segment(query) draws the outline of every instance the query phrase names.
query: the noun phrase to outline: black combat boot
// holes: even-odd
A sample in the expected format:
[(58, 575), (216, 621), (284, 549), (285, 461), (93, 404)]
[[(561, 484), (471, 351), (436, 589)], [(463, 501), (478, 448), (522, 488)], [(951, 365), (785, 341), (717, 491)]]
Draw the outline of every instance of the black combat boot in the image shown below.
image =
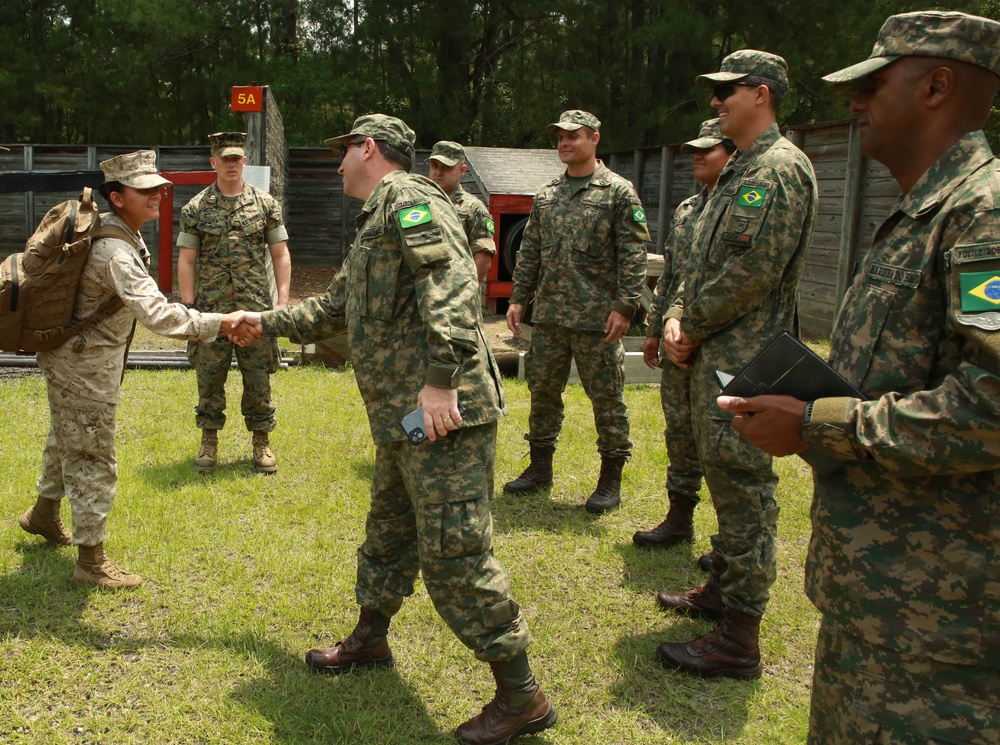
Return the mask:
[(315, 671), (333, 674), (338, 674), (351, 671), (357, 667), (393, 667), (394, 660), (386, 638), (390, 619), (375, 609), (362, 607), (357, 625), (348, 637), (336, 643), (335, 647), (311, 649), (306, 653), (305, 660)]
[(530, 444), (530, 463), (519, 477), (506, 483), (503, 488), (504, 493), (517, 494), (523, 494), (552, 485), (553, 479), (553, 471), (552, 462), (555, 447), (546, 447)]
[(692, 542), (694, 538), (693, 521), (693, 512), (699, 500), (670, 490), (668, 496), (670, 506), (665, 520), (655, 527), (648, 531), (638, 531), (633, 536), (633, 542), (636, 546), (652, 548), (668, 548), (686, 542)]
[(456, 733), (460, 741), (469, 745), (500, 745), (511, 742), (520, 735), (539, 732), (554, 725), (557, 719), (556, 710), (540, 689), (531, 671), (526, 654), (522, 652), (518, 657), (506, 662), (491, 662), (490, 667), (497, 685), (494, 699), (478, 714), (457, 727)]
[(597, 486), (586, 502), (584, 507), (589, 513), (602, 514), (620, 505), (621, 499), (620, 490), (622, 470), (626, 462), (626, 458), (616, 458), (602, 457), (601, 470)]

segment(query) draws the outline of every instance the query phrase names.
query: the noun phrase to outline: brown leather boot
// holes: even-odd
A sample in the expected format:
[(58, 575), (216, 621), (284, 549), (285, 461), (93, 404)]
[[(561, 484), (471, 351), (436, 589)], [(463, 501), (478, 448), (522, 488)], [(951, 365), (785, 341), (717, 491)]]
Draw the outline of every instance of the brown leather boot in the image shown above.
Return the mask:
[(724, 617), (725, 611), (720, 583), (721, 574), (725, 569), (725, 560), (713, 553), (713, 572), (708, 581), (696, 587), (684, 592), (661, 591), (656, 595), (657, 602), (661, 609), (675, 612), (694, 617), (719, 621)]
[(269, 444), (269, 433), (260, 431), (253, 431), (253, 458), (256, 472), (269, 474), (277, 471), (277, 463)]
[(72, 581), (73, 585), (92, 584), (105, 589), (129, 589), (137, 587), (142, 584), (143, 580), (141, 576), (121, 569), (110, 559), (106, 556), (102, 542), (93, 546), (78, 545), (78, 560), (75, 566)]
[(217, 465), (218, 431), (213, 429), (202, 429), (202, 437), (199, 452), (194, 461), (195, 470), (199, 472), (213, 472)]
[(589, 513), (602, 514), (620, 505), (621, 499), (620, 490), (622, 471), (627, 458), (614, 458), (602, 457), (601, 470), (597, 486), (585, 503), (585, 508)]
[(305, 662), (316, 671), (332, 674), (348, 673), (358, 667), (383, 667), (390, 668), (394, 666), (394, 660), (386, 638), (389, 619), (374, 609), (361, 607), (358, 623), (351, 634), (331, 648), (318, 648), (309, 650), (305, 657)]
[(661, 643), (657, 650), (657, 655), (663, 666), (703, 677), (726, 677), (740, 679), (758, 679), (762, 674), (762, 666), (758, 645), (760, 617), (727, 608), (724, 617), (710, 633), (685, 643)]
[(544, 447), (531, 444), (530, 449), (530, 463), (520, 476), (504, 485), (503, 492), (511, 494), (525, 494), (538, 489), (550, 486), (553, 482), (553, 470), (552, 463), (554, 451), (554, 447)]
[(693, 521), (693, 514), (698, 500), (677, 492), (669, 491), (668, 496), (670, 505), (665, 520), (655, 527), (648, 531), (638, 531), (633, 536), (633, 542), (636, 546), (651, 548), (668, 548), (686, 542), (692, 542), (694, 538)]
[(70, 545), (72, 541), (72, 535), (62, 524), (59, 514), (61, 500), (52, 500), (39, 496), (35, 504), (19, 517), (19, 524), (22, 529), (31, 534), (42, 536), (50, 545)]
[(695, 565), (702, 571), (707, 572), (713, 571), (713, 558), (714, 554), (710, 551), (705, 553), (698, 558)]
[(478, 714), (457, 727), (456, 733), (460, 741), (472, 745), (501, 745), (512, 741), (521, 735), (539, 732), (556, 724), (557, 716), (555, 708), (540, 689), (531, 672), (526, 653), (522, 653), (510, 661), (489, 663), (497, 686), (494, 699)]

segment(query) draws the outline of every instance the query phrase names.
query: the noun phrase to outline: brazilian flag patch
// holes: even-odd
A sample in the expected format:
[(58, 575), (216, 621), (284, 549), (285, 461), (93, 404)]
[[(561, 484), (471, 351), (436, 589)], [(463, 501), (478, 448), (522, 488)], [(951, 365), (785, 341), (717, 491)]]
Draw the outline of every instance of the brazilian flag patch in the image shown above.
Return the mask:
[(767, 193), (767, 189), (758, 187), (742, 187), (739, 192), (737, 204), (741, 206), (760, 208), (762, 205)]
[(491, 234), (495, 234), (495, 223), (491, 218), (487, 218), (485, 222), (486, 228)]
[(632, 206), (632, 213), (633, 221), (639, 223), (646, 223), (646, 214), (644, 209), (640, 206)]
[(960, 275), (961, 305), (963, 312), (987, 311), (1000, 309), (1000, 273), (988, 272), (980, 272), (978, 273), (964, 273)]
[(432, 214), (428, 203), (423, 203), (397, 212), (400, 225), (403, 228), (409, 228), (421, 225), (432, 221)]

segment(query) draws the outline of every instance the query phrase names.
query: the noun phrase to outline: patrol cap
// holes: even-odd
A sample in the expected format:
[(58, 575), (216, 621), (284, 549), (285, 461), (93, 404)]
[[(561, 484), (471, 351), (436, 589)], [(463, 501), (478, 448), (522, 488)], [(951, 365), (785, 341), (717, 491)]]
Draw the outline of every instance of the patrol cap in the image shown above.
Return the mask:
[(787, 62), (781, 57), (768, 52), (750, 49), (743, 49), (730, 54), (723, 59), (719, 72), (700, 75), (696, 77), (696, 83), (700, 86), (706, 88), (712, 88), (719, 84), (735, 82), (752, 75), (772, 79), (788, 88)]
[(698, 137), (681, 145), (681, 151), (685, 153), (690, 153), (696, 150), (704, 150), (712, 148), (722, 143), (725, 139), (720, 131), (718, 117), (702, 122)]
[(327, 139), (323, 142), (339, 155), (344, 145), (360, 137), (371, 138), (377, 141), (385, 142), (403, 153), (412, 160), (415, 156), (415, 133), (400, 119), (386, 115), (376, 113), (362, 116), (356, 119), (350, 132), (336, 137)]
[(865, 77), (904, 56), (923, 56), (950, 59), (977, 65), (1000, 76), (1000, 22), (955, 11), (921, 11), (890, 16), (882, 26), (871, 54), (867, 60), (822, 77), (823, 81), (832, 86), (844, 85)]
[(216, 132), (208, 136), (211, 147), (212, 153), (215, 157), (240, 156), (245, 156), (246, 133), (242, 132)]
[(597, 117), (590, 113), (582, 110), (567, 110), (560, 115), (559, 121), (548, 125), (545, 131), (550, 134), (555, 134), (558, 129), (569, 131), (573, 131), (585, 126), (597, 132), (600, 131), (601, 122)]
[(434, 160), (438, 161), (447, 167), (451, 167), (457, 164), (466, 162), (465, 151), (462, 145), (453, 141), (439, 141), (433, 146), (431, 154), (426, 161)]
[(100, 167), (105, 177), (105, 183), (117, 181), (123, 185), (137, 189), (146, 189), (166, 185), (171, 183), (157, 172), (155, 151), (149, 150), (141, 150), (136, 152), (117, 156), (101, 162)]

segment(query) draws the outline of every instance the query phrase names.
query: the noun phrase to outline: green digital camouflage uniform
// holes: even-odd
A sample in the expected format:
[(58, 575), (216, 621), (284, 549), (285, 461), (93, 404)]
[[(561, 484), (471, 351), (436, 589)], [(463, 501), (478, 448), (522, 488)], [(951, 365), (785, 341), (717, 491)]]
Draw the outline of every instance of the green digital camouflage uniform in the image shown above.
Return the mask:
[[(313, 298), (288, 309), (262, 314), (265, 333), (286, 335), (296, 341), (325, 338), (346, 327), (352, 362), (377, 448), (365, 541), (358, 551), (357, 602), (390, 618), (413, 591), (418, 571), (438, 612), (454, 632), (483, 661), (511, 660), (527, 648), (531, 636), (512, 594), (506, 569), (493, 555), (491, 514), (497, 423), (505, 411), (500, 375), (483, 332), (475, 269), (461, 223), (443, 191), (429, 179), (397, 170), (385, 176), (368, 198), (357, 220), (357, 239), (325, 296)], [(425, 384), (456, 389), (465, 414), (459, 428), (443, 438), (413, 446), (405, 438), (399, 420), (416, 407), (418, 394)]]
[(491, 256), (496, 255), (496, 247), (494, 239), (495, 228), (493, 220), (488, 210), (481, 200), (465, 191), (459, 184), (449, 196), (462, 222), (472, 254), (481, 253), (487, 253)]
[(796, 289), (813, 229), (818, 197), (814, 171), (806, 156), (771, 125), (744, 151), (736, 152), (722, 171), (698, 223), (684, 289), (666, 315), (680, 319), (683, 332), (698, 342), (691, 379), (691, 411), (698, 454), (719, 522), (719, 533), (712, 538), (713, 549), (728, 564), (720, 579), (725, 606), (757, 617), (763, 615), (776, 574), (775, 550), (778, 510), (775, 494), (777, 480), (771, 457), (743, 440), (730, 425), (732, 416), (715, 405), (719, 390), (715, 371), (737, 371), (781, 330), (796, 331)]
[(38, 352), (38, 364), (46, 376), (51, 423), (42, 458), (42, 471), (37, 483), (39, 497), (59, 501), (65, 494), (72, 508), (74, 543), (91, 546), (104, 542), (107, 522), (114, 500), (118, 478), (115, 450), (115, 415), (120, 396), (127, 343), (136, 320), (156, 333), (178, 339), (213, 339), (219, 334), (221, 315), (202, 314), (168, 302), (148, 273), (149, 254), (141, 237), (113, 212), (102, 217), (102, 225), (115, 225), (135, 235), (135, 245), (119, 238), (96, 239), (81, 275), (74, 307), (73, 324), (91, 316), (108, 300), (117, 295), (125, 306), (105, 319), (91, 325), (53, 351)]
[(702, 481), (702, 472), (695, 443), (690, 404), (690, 372), (667, 360), (663, 344), (664, 321), (669, 305), (688, 273), (687, 263), (694, 252), (693, 242), (697, 221), (707, 201), (708, 190), (704, 190), (679, 204), (673, 217), (670, 234), (664, 246), (664, 268), (657, 282), (645, 336), (660, 340), (660, 356), (663, 361), (660, 389), (661, 406), (665, 419), (664, 435), (668, 459), (666, 485), (668, 492), (676, 492), (697, 503)]
[[(283, 224), (281, 207), (272, 196), (247, 183), (238, 197), (229, 199), (212, 183), (183, 207), (177, 246), (198, 252), (197, 288), (194, 305), (200, 310), (225, 313), (239, 309), (262, 311), (273, 307), (277, 294), (269, 246), (287, 240), (287, 232)], [(224, 427), (226, 402), (225, 387), (234, 351), (244, 381), (241, 408), (248, 431), (271, 432), (275, 425), (275, 408), (271, 396), (270, 375), (280, 367), (280, 355), (276, 339), (268, 339), (252, 346), (240, 347), (222, 336), (214, 341), (188, 343), (188, 357), (197, 374), (199, 401), (196, 407), (196, 426), (215, 431)]]
[(605, 326), (612, 310), (632, 319), (645, 280), (647, 229), (644, 209), (632, 184), (599, 163), (589, 183), (572, 194), (566, 173), (538, 189), (523, 235), (514, 274), (511, 304), (525, 304), (531, 291), (535, 291), (530, 349), (525, 358), (525, 374), (531, 396), (528, 441), (539, 447), (555, 447), (563, 420), (562, 394), (568, 379), (571, 361), (575, 361), (582, 385), (593, 405), (599, 454), (605, 458), (628, 458), (631, 453), (628, 414), (624, 399), (624, 350), (621, 341), (605, 343)]
[(880, 724), (899, 735), (890, 742), (996, 743), (1000, 737), (1000, 529), (1000, 192), (1000, 168), (981, 132), (966, 135), (926, 172), (883, 222), (843, 304), (831, 341), (830, 363), (870, 399), (819, 399), (802, 437), (807, 443), (848, 461), (829, 478), (816, 479), (806, 577), (806, 592), (824, 618), (817, 654), (810, 743), (871, 743)]

